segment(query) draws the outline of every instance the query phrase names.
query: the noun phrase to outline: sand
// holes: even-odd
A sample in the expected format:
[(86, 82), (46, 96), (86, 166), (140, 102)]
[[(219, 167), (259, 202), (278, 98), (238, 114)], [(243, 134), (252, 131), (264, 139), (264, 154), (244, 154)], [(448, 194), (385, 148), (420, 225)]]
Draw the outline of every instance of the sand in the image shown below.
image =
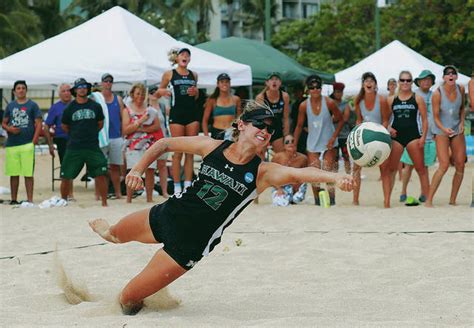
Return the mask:
[[(135, 243), (116, 245), (105, 242), (90, 230), (87, 221), (101, 216), (113, 223), (126, 214), (149, 206), (142, 197), (127, 205), (124, 200), (112, 200), (108, 208), (103, 208), (95, 200), (91, 189), (86, 190), (83, 183), (76, 181), (76, 202), (64, 208), (23, 209), (1, 204), (0, 295), (0, 327), (317, 327), (474, 327), (474, 301), (473, 210), (470, 206), (473, 165), (469, 164), (456, 206), (447, 205), (453, 168), (449, 170), (435, 199), (435, 208), (406, 207), (397, 201), (401, 183), (396, 183), (391, 209), (382, 209), (382, 190), (377, 169), (365, 169), (360, 207), (351, 206), (351, 194), (338, 192), (338, 206), (326, 210), (312, 205), (311, 193), (304, 204), (284, 208), (272, 207), (268, 190), (260, 198), (260, 203), (250, 205), (224, 234), (222, 242), (211, 254), (168, 288), (169, 295), (160, 295), (147, 300), (145, 308), (135, 317), (122, 316), (116, 300), (120, 290), (147, 262), (160, 246)], [(51, 162), (48, 154), (36, 156), (35, 199), (36, 204), (57, 194), (60, 183), (56, 183), (56, 193), (51, 191)], [(66, 297), (71, 288), (77, 288), (88, 301), (71, 306)], [(418, 179), (415, 174), (409, 187), (410, 195), (417, 196), (419, 191)], [(7, 178), (1, 174), (0, 186), (10, 187)], [(25, 199), (22, 181), (19, 199)], [(3, 169), (4, 153), (2, 149), (0, 163)], [(160, 303), (160, 299), (170, 300), (167, 304)], [(9, 195), (0, 195), (4, 199), (9, 199)], [(66, 275), (61, 275), (61, 264)]]

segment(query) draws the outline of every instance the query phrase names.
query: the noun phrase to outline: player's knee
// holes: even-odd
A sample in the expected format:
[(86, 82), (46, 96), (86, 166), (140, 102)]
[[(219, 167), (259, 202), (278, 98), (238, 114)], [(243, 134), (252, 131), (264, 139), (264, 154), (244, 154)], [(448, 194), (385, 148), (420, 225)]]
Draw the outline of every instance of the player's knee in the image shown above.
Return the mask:
[(444, 162), (442, 163), (440, 162), (438, 170), (442, 172), (444, 174), (446, 173), (449, 167), (449, 163), (444, 163)]

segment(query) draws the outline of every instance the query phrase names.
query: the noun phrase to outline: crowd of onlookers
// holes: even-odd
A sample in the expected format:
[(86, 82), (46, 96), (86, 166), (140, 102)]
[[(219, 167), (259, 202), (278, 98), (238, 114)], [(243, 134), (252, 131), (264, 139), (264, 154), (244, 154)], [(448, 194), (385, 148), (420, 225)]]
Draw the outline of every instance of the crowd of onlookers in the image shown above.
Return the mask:
[[(38, 105), (27, 97), (27, 81), (16, 81), (13, 86), (14, 100), (7, 105), (2, 121), (2, 127), (8, 134), (5, 146), (5, 175), (10, 177), (11, 205), (20, 204), (17, 198), (20, 181), (20, 176), (24, 176), (27, 198), (22, 207), (33, 207), (34, 148), (43, 129), (51, 156), (58, 155), (61, 165), (61, 197), (64, 203), (74, 201), (73, 181), (86, 165), (88, 177), (95, 179), (95, 197), (106, 207), (109, 199), (119, 199), (125, 196), (130, 203), (137, 193), (125, 187), (123, 181), (127, 171), (134, 166), (153, 143), (164, 137), (196, 136), (199, 132), (216, 139), (232, 139), (233, 123), (242, 113), (243, 102), (248, 101), (245, 88), (234, 91), (231, 86), (231, 76), (224, 72), (218, 75), (215, 90), (208, 96), (198, 88), (198, 74), (187, 68), (191, 58), (190, 50), (185, 48), (170, 51), (170, 60), (176, 67), (164, 73), (161, 84), (146, 87), (143, 83), (135, 83), (124, 99), (112, 91), (114, 78), (110, 73), (103, 74), (99, 85), (94, 85), (80, 77), (72, 84), (64, 83), (58, 86), (59, 100), (51, 106), (44, 122)], [(270, 143), (272, 156), (261, 155), (279, 164), (294, 167), (314, 166), (325, 170), (338, 171), (340, 161), (346, 173), (353, 174), (356, 183), (352, 203), (358, 206), (361, 183), (361, 167), (351, 163), (346, 146), (347, 135), (355, 125), (367, 121), (381, 124), (387, 128), (392, 138), (392, 150), (390, 156), (380, 167), (385, 207), (390, 207), (390, 200), (396, 173), (403, 170), (400, 176), (403, 182), (400, 201), (412, 206), (422, 202), (432, 207), (434, 196), (445, 173), (451, 164), (455, 169), (449, 203), (454, 204), (463, 178), (466, 158), (466, 146), (464, 137), (465, 105), (465, 88), (456, 83), (458, 71), (454, 66), (448, 65), (443, 70), (443, 83), (434, 90), (435, 76), (426, 69), (415, 78), (409, 71), (401, 71), (398, 78), (387, 81), (388, 97), (380, 94), (376, 76), (368, 71), (362, 75), (360, 93), (353, 98), (344, 98), (344, 84), (340, 82), (333, 83), (330, 97), (322, 95), (323, 80), (317, 75), (308, 76), (303, 86), (294, 86), (292, 96), (282, 88), (283, 80), (278, 72), (270, 73), (262, 90), (254, 100), (267, 105), (274, 113), (273, 133)], [(191, 185), (194, 173), (194, 160), (191, 154), (174, 153), (169, 167), (167, 154), (162, 156), (146, 170), (144, 177), (146, 200), (152, 202), (155, 188), (167, 199), (170, 193), (178, 194)], [(304, 201), (307, 184), (296, 184), (273, 189), (272, 198), (274, 205), (283, 206)], [(418, 198), (407, 197), (407, 186), (413, 167), (419, 176), (421, 192)], [(468, 86), (470, 110), (474, 112), (474, 76)], [(326, 187), (331, 205), (336, 204), (335, 187), (330, 184)], [(316, 204), (320, 203), (321, 185), (313, 184), (312, 188)], [(437, 158), (439, 165), (430, 181), (427, 168), (433, 165)], [(169, 175), (173, 181), (168, 185)], [(155, 185), (155, 176), (160, 178)]]

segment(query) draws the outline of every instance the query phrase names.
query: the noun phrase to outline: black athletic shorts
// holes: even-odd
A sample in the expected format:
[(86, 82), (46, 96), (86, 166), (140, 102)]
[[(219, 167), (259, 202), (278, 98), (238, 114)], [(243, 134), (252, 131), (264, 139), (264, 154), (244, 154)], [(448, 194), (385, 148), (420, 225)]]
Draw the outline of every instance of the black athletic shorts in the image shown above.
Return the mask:
[(177, 124), (186, 126), (187, 125), (196, 121), (200, 123), (200, 119), (198, 111), (196, 108), (188, 108), (174, 107), (170, 109), (169, 123), (172, 124)]
[(173, 224), (174, 220), (166, 211), (164, 203), (153, 206), (151, 209), (149, 216), (149, 221), (151, 229), (156, 241), (164, 244), (163, 250), (175, 261), (183, 268), (186, 270), (190, 270), (196, 263), (202, 259), (202, 251), (199, 251), (199, 247), (194, 247), (187, 242), (186, 243), (180, 242), (178, 236), (175, 225)]

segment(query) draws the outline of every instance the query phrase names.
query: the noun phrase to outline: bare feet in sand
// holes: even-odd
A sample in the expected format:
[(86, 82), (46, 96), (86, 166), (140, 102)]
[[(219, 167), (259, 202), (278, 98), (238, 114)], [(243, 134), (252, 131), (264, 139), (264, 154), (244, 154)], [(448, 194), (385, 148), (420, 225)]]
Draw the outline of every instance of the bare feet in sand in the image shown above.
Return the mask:
[(116, 237), (111, 235), (110, 230), (110, 226), (108, 222), (104, 219), (96, 219), (89, 221), (89, 225), (92, 229), (95, 232), (100, 236), (107, 241), (114, 243), (118, 243), (119, 241)]

